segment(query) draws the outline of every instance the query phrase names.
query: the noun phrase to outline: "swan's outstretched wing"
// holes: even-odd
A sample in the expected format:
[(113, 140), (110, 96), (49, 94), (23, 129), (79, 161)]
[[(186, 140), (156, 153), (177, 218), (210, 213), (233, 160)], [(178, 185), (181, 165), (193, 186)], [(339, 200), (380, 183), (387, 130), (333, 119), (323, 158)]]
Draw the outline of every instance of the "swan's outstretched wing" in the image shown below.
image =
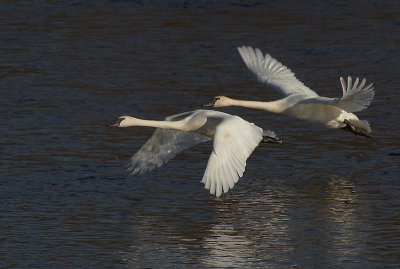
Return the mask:
[(257, 126), (246, 121), (236, 116), (235, 116), (221, 122), (216, 128), (216, 132), (214, 137), (213, 150), (209, 159), (205, 173), (202, 180), (205, 185), (205, 188), (209, 189), (211, 194), (215, 194), (218, 198), (222, 192), (226, 192), (231, 188), (232, 188), (245, 171), (246, 161), (262, 139), (263, 130)]
[(174, 158), (179, 152), (203, 142), (210, 140), (209, 137), (193, 132), (186, 132), (167, 129), (156, 129), (152, 136), (130, 160), (128, 170), (132, 175), (140, 173), (141, 174), (154, 169)]
[(270, 85), (278, 90), (286, 96), (292, 94), (298, 94), (305, 95), (310, 97), (314, 97), (318, 96), (316, 93), (306, 86), (296, 78), (294, 73), (290, 69), (283, 65), (275, 59), (268, 54), (263, 55), (261, 51), (258, 48), (254, 49), (251, 47), (242, 46), (237, 48), (243, 60), (247, 66), (257, 77), (260, 82)]
[(357, 112), (362, 110), (368, 107), (372, 100), (374, 96), (374, 89), (372, 84), (365, 86), (366, 82), (365, 77), (359, 85), (359, 78), (357, 77), (353, 84), (352, 78), (349, 76), (346, 84), (345, 80), (341, 77), (340, 79), (342, 87), (343, 92), (343, 96), (340, 98), (334, 98), (322, 97), (312, 98), (304, 100), (304, 102), (317, 103), (327, 104), (336, 106), (348, 112)]
[(191, 111), (185, 112), (178, 114), (172, 115), (165, 118), (166, 121), (178, 121), (183, 119), (199, 111), (200, 110), (194, 110), (196, 111)]
[(340, 80), (342, 86), (343, 94), (342, 98), (338, 100), (337, 106), (348, 112), (357, 112), (362, 110), (368, 107), (374, 97), (374, 88), (372, 83), (366, 86), (365, 87), (366, 81), (365, 77), (359, 85), (359, 78), (357, 77), (353, 84), (351, 76), (349, 76), (347, 80), (347, 85), (345, 81), (341, 76)]

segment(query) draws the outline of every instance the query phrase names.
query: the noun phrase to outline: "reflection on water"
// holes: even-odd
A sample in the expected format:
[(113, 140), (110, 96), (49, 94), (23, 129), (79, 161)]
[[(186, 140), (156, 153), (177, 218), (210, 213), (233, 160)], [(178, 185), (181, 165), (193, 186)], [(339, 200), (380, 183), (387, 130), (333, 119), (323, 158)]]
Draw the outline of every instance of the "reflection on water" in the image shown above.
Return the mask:
[(209, 236), (205, 238), (204, 247), (208, 253), (203, 257), (204, 261), (203, 262), (206, 267), (229, 267), (233, 264), (246, 264), (251, 267), (253, 259), (255, 259), (255, 254), (250, 246), (251, 242), (239, 232), (234, 229), (232, 225), (221, 224), (217, 224), (211, 227)]
[[(361, 6), (338, 3), (240, 2), (227, 0), (213, 3), (205, 1), (170, 1), (161, 3), (136, 1), (104, 1), (95, 3), (55, 1), (5, 1), (1, 5), (0, 104), (0, 150), (2, 157), (0, 168), (0, 268), (7, 268), (248, 268), (399, 268), (400, 212), (399, 123), (399, 50), (397, 1), (378, 2), (364, 1)], [(162, 120), (167, 115), (194, 109), (218, 93), (240, 98), (273, 100), (280, 95), (258, 83), (243, 64), (236, 50), (238, 45), (252, 45), (270, 53), (292, 69), (298, 78), (323, 95), (332, 97), (341, 95), (339, 76), (364, 76), (375, 85), (376, 96), (370, 108), (358, 114), (369, 121), (378, 140), (374, 142), (337, 130), (329, 130), (282, 116), (236, 108), (224, 109), (274, 131), (285, 141), (283, 146), (265, 145), (258, 147), (248, 162), (245, 175), (229, 193), (219, 198), (210, 195), (200, 182), (213, 143), (205, 143), (183, 153), (163, 167), (143, 176), (129, 177), (123, 167), (128, 159), (151, 135), (153, 130), (142, 128), (111, 130), (103, 126), (122, 113)]]
[[(139, 213), (134, 213), (134, 226), (133, 237), (135, 241), (128, 249), (121, 252), (124, 261), (134, 266), (156, 266), (161, 263), (176, 265), (183, 264), (206, 268), (242, 267), (244, 266), (261, 267), (267, 264), (273, 264), (277, 267), (298, 266), (307, 268), (315, 266), (325, 268), (337, 264), (355, 263), (359, 266), (367, 266), (382, 258), (388, 259), (392, 262), (394, 258), (386, 253), (372, 252), (371, 244), (376, 240), (368, 236), (374, 236), (378, 231), (367, 227), (372, 223), (363, 217), (369, 214), (364, 207), (365, 202), (359, 202), (366, 198), (358, 197), (361, 191), (357, 190), (354, 181), (345, 177), (329, 176), (327, 180), (313, 178), (303, 181), (304, 186), (290, 180), (274, 180), (267, 182), (268, 188), (261, 189), (261, 185), (252, 186), (251, 191), (241, 190), (233, 195), (229, 195), (222, 200), (218, 199), (213, 201), (196, 198), (201, 192), (197, 192), (190, 206), (181, 201), (170, 201), (169, 206), (161, 205), (166, 197), (149, 200), (149, 208)], [(392, 249), (396, 234), (392, 232), (393, 238), (383, 244)]]
[(357, 239), (357, 235), (355, 233), (359, 227), (358, 226), (358, 222), (357, 215), (354, 208), (348, 204), (358, 203), (355, 190), (355, 186), (351, 181), (344, 178), (335, 178), (328, 181), (327, 192), (327, 199), (331, 201), (329, 210), (327, 212), (328, 214), (327, 219), (329, 223), (329, 228), (330, 232), (333, 236), (330, 240), (331, 248), (337, 252), (332, 262), (338, 261), (343, 262), (357, 256), (364, 251), (361, 249), (363, 246), (354, 247), (354, 243)]

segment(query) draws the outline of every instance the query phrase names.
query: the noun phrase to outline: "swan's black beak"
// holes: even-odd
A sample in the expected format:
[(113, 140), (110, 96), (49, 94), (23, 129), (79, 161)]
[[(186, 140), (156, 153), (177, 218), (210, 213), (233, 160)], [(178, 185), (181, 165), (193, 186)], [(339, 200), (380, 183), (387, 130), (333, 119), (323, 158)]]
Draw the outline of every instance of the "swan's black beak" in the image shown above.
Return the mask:
[(118, 118), (115, 123), (111, 124), (108, 124), (105, 126), (110, 127), (119, 127), (120, 123), (125, 119), (122, 118)]
[(213, 98), (213, 100), (211, 102), (201, 105), (203, 107), (215, 107), (215, 103), (220, 99), (218, 98)]

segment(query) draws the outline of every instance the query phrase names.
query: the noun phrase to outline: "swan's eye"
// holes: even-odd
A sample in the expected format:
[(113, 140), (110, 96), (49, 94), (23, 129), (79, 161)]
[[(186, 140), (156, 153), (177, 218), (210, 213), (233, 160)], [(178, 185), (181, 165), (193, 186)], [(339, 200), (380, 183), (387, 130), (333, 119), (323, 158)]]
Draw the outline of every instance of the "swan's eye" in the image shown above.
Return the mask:
[(212, 101), (206, 104), (202, 105), (204, 107), (214, 107), (216, 102), (221, 98), (213, 98)]
[(111, 127), (119, 127), (121, 122), (126, 118), (118, 118), (114, 124), (108, 125)]
[(221, 98), (215, 98), (215, 96), (211, 102), (213, 106), (215, 106), (217, 101), (221, 100), (219, 99)]

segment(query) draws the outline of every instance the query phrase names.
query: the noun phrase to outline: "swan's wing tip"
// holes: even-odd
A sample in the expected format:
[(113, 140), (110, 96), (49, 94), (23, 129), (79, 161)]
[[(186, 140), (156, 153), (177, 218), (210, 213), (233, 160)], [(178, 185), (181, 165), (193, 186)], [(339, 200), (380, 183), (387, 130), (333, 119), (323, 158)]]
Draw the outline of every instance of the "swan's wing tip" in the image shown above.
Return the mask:
[(243, 175), (246, 165), (246, 161), (253, 151), (258, 146), (262, 139), (263, 130), (259, 127), (244, 120), (239, 117), (232, 117), (232, 118), (222, 121), (216, 128), (214, 139), (213, 148), (202, 181), (205, 184), (205, 188), (210, 190), (210, 194), (214, 194), (218, 197), (223, 193), (228, 192), (238, 181)]
[(373, 88), (373, 83), (366, 85), (366, 80), (367, 79), (363, 78), (360, 83), (360, 78), (356, 77), (354, 81), (351, 76), (347, 76), (347, 81), (342, 77), (340, 77), (340, 81), (342, 88), (343, 93), (342, 98), (338, 99), (337, 105), (341, 108), (348, 112), (355, 112), (360, 111), (368, 107), (373, 99), (375, 95), (374, 86)]
[(140, 149), (135, 155), (131, 157), (127, 170), (131, 175), (142, 174), (146, 172), (151, 171), (167, 162), (173, 158), (179, 153), (184, 150), (200, 143), (210, 140), (210, 138), (200, 134), (192, 132), (188, 132), (165, 129), (156, 129), (152, 136)]
[(270, 85), (277, 89), (285, 95), (289, 95), (293, 93), (306, 95), (311, 96), (318, 96), (316, 93), (299, 81), (291, 70), (267, 53), (263, 55), (263, 54), (259, 48), (253, 48), (250, 46), (242, 46), (238, 48), (239, 53), (247, 67), (255, 74), (260, 82)]

